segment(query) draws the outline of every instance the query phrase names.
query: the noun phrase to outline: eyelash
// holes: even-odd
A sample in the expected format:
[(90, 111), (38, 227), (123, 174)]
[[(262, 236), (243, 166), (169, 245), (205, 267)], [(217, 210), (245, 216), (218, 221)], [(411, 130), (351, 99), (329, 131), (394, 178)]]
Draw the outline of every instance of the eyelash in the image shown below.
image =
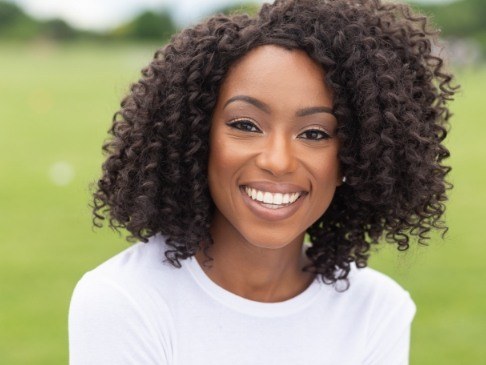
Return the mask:
[[(226, 124), (232, 128), (234, 128), (243, 131), (243, 132), (258, 133), (260, 132), (258, 128), (250, 120), (246, 119), (238, 119)], [(304, 138), (312, 141), (316, 141), (327, 140), (331, 138), (329, 134), (322, 130), (318, 129), (308, 129), (300, 134), (314, 133), (318, 133), (322, 136), (319, 138)], [(245, 125), (247, 127), (241, 127)], [(254, 128), (256, 130), (250, 130)]]
[[(246, 119), (237, 119), (235, 120), (226, 124), (231, 127), (242, 131), (251, 132), (258, 132), (259, 130), (252, 122)], [(247, 129), (238, 127), (238, 126), (242, 126), (244, 125), (250, 128), (250, 129), (255, 127), (256, 131), (254, 131)]]
[(309, 138), (305, 138), (314, 141), (327, 140), (331, 138), (329, 134), (321, 130), (317, 129), (311, 129), (303, 132), (302, 134), (311, 133), (318, 133), (322, 136), (319, 138), (314, 138), (316, 139)]

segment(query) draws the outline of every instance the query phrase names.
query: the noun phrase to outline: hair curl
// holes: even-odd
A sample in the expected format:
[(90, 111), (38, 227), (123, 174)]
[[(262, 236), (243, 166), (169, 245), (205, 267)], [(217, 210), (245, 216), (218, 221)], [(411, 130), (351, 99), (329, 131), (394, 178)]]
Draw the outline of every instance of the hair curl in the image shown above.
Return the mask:
[(211, 118), (220, 86), (231, 64), (256, 47), (268, 44), (303, 50), (325, 70), (327, 83), (334, 92), (334, 112), (338, 121), (338, 137), (341, 142), (339, 157), (347, 182), (338, 188), (329, 209), (307, 230), (312, 245), (306, 251), (313, 265), (305, 268), (319, 274), (329, 284), (348, 277), (351, 261), (359, 267), (366, 267), (370, 246), (384, 237), (386, 241), (397, 244), (399, 250), (406, 250), (413, 235), (422, 243), (426, 242), (432, 229), (447, 230), (441, 218), (445, 210), (446, 191), (451, 185), (444, 179), (451, 169), (441, 162), (450, 155), (442, 143), (447, 134), (447, 122), (450, 116), (446, 103), (451, 100), (457, 86), (452, 85), (452, 76), (444, 70), (443, 60), (432, 52), (437, 33), (430, 28), (425, 17), (413, 13), (407, 5), (371, 0), (277, 0), (272, 4), (264, 4), (256, 18), (246, 15), (214, 16), (173, 36), (170, 43), (156, 52), (149, 66), (142, 70), (142, 76), (121, 103), (121, 109), (114, 115), (110, 139), (102, 146), (107, 158), (103, 165), (103, 174), (94, 193), (94, 224), (100, 226), (107, 217), (112, 228), (126, 228), (131, 234), (130, 238), (144, 241), (156, 234), (163, 234), (171, 248), (165, 255), (174, 266), (180, 266), (180, 260), (194, 255), (199, 248), (212, 242), (209, 230), (214, 208), (207, 183), (208, 143)]

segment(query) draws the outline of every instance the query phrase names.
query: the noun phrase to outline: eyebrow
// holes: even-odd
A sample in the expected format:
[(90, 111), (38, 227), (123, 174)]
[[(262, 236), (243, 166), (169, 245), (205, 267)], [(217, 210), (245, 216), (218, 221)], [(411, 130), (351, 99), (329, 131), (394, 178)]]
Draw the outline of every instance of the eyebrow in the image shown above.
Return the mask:
[(265, 103), (254, 98), (250, 96), (244, 95), (238, 95), (229, 99), (225, 104), (223, 108), (224, 109), (229, 104), (236, 101), (243, 101), (248, 103), (260, 109), (268, 114), (269, 114), (271, 110), (269, 106)]
[[(271, 108), (265, 103), (257, 99), (250, 96), (244, 95), (237, 95), (227, 100), (223, 107), (223, 110), (229, 104), (236, 101), (243, 101), (252, 105), (258, 108), (268, 114), (271, 112)], [(300, 117), (307, 116), (312, 114), (321, 113), (327, 113), (333, 115), (332, 108), (324, 106), (317, 106), (315, 107), (310, 107), (301, 109), (296, 112), (296, 116)]]
[(296, 116), (301, 117), (317, 113), (327, 113), (333, 115), (334, 115), (331, 108), (324, 106), (320, 106), (318, 107), (313, 107), (305, 108), (301, 109), (296, 112)]

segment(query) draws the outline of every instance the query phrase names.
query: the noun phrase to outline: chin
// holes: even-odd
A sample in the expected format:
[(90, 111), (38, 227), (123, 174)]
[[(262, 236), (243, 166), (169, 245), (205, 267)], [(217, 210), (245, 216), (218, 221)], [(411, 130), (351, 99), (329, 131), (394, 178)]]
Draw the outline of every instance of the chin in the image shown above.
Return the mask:
[(266, 234), (256, 231), (251, 234), (245, 237), (246, 241), (251, 245), (263, 249), (277, 250), (296, 244), (301, 244), (304, 238), (305, 232), (300, 234), (296, 236), (292, 239), (289, 239), (290, 236), (284, 232), (280, 232), (279, 234), (275, 234), (275, 232), (270, 232)]

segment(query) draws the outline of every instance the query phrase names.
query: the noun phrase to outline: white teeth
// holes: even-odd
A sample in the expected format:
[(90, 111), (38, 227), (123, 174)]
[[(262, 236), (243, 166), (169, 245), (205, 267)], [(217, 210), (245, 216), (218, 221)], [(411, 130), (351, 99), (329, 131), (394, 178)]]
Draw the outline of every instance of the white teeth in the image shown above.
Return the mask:
[(290, 195), (288, 194), (284, 194), (283, 197), (283, 202), (284, 204), (288, 204), (290, 201)]
[(280, 205), (286, 205), (290, 204), (294, 202), (299, 198), (301, 194), (300, 192), (292, 193), (284, 193), (286, 194), (278, 193), (273, 193), (260, 191), (249, 187), (245, 187), (245, 190), (248, 196), (249, 196), (254, 200), (267, 204)]

